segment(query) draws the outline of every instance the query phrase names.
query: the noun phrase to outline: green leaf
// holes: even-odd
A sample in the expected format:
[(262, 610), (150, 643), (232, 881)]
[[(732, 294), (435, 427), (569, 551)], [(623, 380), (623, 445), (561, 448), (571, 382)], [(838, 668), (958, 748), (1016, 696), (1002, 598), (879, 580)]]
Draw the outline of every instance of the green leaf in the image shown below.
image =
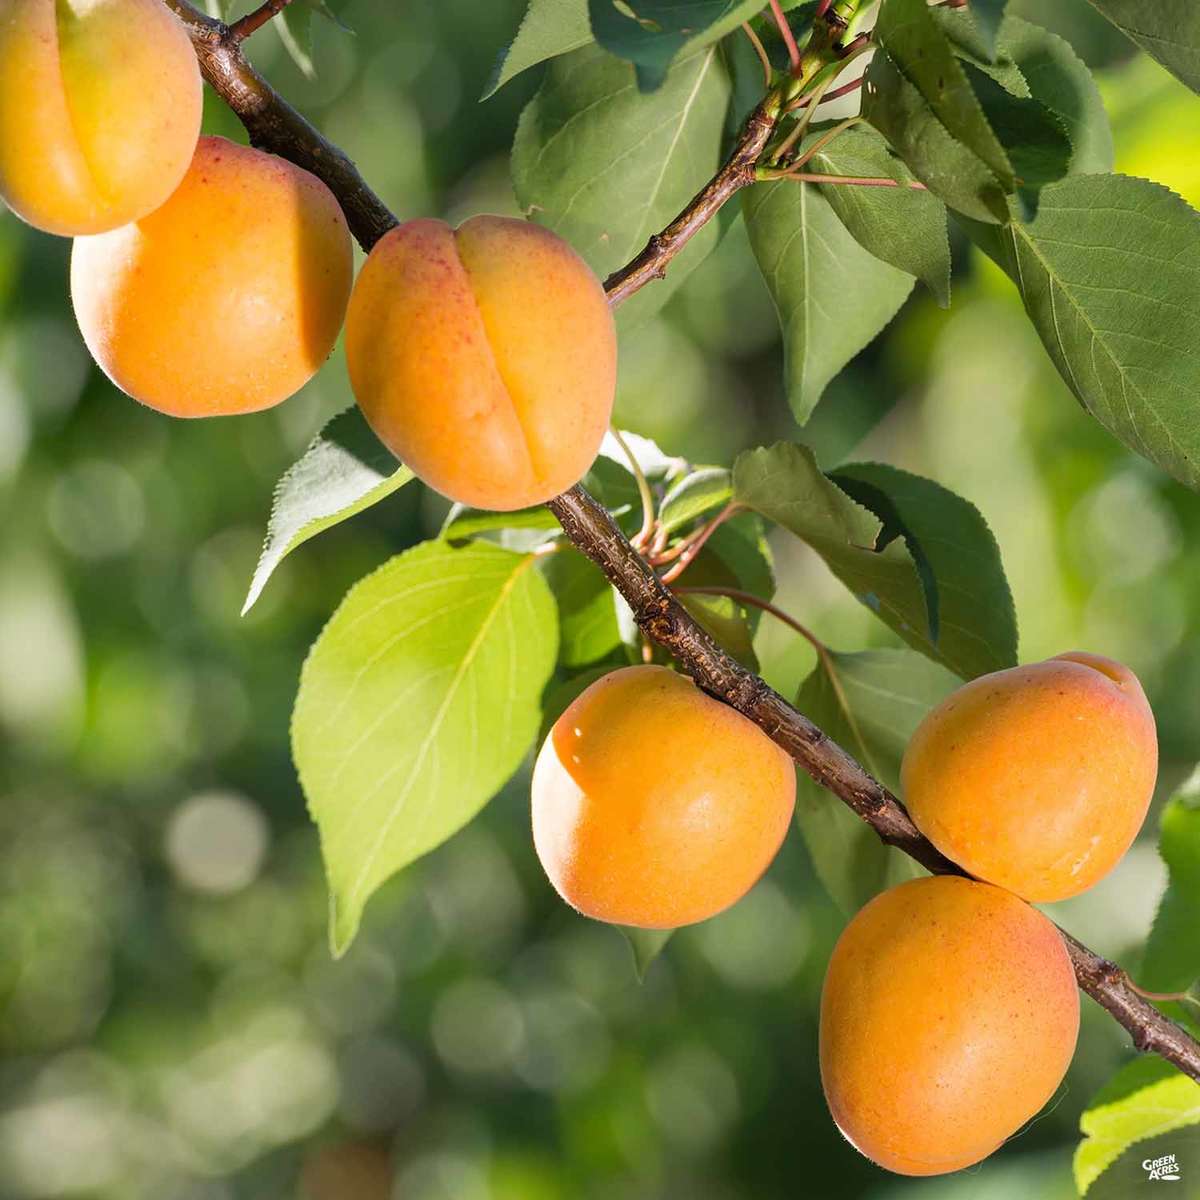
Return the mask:
[(831, 478), (842, 488), (903, 537), (927, 585), (928, 606), (937, 613), (933, 622), (940, 657), (966, 679), (1016, 665), (1018, 639), (1015, 609), (997, 543), (981, 513), (973, 504), (932, 480), (882, 464), (859, 463), (840, 466)]
[(1009, 153), (1017, 181), (1017, 192), (1022, 204), (1031, 212), (1036, 211), (1036, 191), (1045, 185), (1063, 177), (1067, 172), (1073, 150), (1062, 124), (1053, 113), (1035, 100), (1016, 97), (987, 74), (968, 66), (967, 73), (990, 124)]
[(285, 473), (276, 486), (264, 544), (242, 610), (243, 616), (257, 600), (275, 568), (296, 546), (388, 497), (415, 477), (376, 438), (357, 407), (351, 407), (329, 420), (299, 460)]
[[(898, 790), (900, 762), (910, 736), (928, 711), (962, 682), (948, 670), (908, 650), (873, 650), (856, 653), (824, 652), (797, 695), (796, 706), (890, 789)], [(873, 829), (803, 773), (797, 772), (797, 820), (819, 878), (841, 909), (849, 916), (880, 891), (919, 874), (921, 869), (905, 854), (882, 843)]]
[(344, 952), (355, 936), (367, 898), (393, 873), (438, 845), (467, 823), (518, 767), (538, 729), (540, 695), (555, 662), (558, 635), (553, 600), (533, 558), (479, 542), (458, 550), (441, 541), (424, 543), (393, 559), (352, 588), (314, 645), (304, 667), (292, 722), (293, 754), (311, 813), (318, 826), (331, 896), (331, 943), (336, 955)]
[(1018, 66), (1028, 85), (1031, 97), (1057, 119), (1070, 141), (1071, 149), (1067, 173), (1101, 173), (1111, 171), (1113, 164), (1113, 144), (1111, 131), (1100, 93), (1089, 69), (1064, 39), (1038, 26), (1011, 15), (1003, 23), (1000, 41), (1001, 53)]
[(972, 0), (970, 9), (980, 36), (983, 48), (990, 58), (996, 58), (996, 44), (998, 32), (1004, 16), (1007, 0)]
[(522, 546), (515, 546), (510, 539), (500, 539), (500, 543), (512, 548), (529, 550), (551, 539), (561, 528), (552, 513), (542, 505), (523, 509), (503, 512), (476, 509), (456, 503), (447, 513), (440, 535), (448, 541), (463, 541), (474, 537), (511, 533), (527, 539)]
[(599, 568), (577, 550), (565, 545), (544, 560), (544, 574), (558, 605), (561, 661), (568, 667), (580, 667), (602, 658), (622, 643), (612, 588)]
[(611, 53), (635, 65), (639, 87), (646, 92), (660, 87), (673, 61), (687, 47), (698, 47), (714, 43), (746, 21), (765, 5), (765, 0), (603, 0), (589, 0), (591, 24), (597, 42)]
[(588, 45), (593, 39), (588, 13), (587, 0), (530, 0), (529, 6), (512, 42), (500, 51), (480, 99), (485, 100), (516, 75), (537, 64)]
[(985, 26), (980, 21), (974, 5), (969, 8), (953, 8), (943, 5), (931, 9), (931, 15), (952, 46), (957, 56), (989, 74), (994, 80), (1015, 96), (1029, 97), (1029, 88), (1019, 67), (996, 45), (996, 36), (999, 29), (999, 18), (994, 26)]
[(315, 13), (320, 15), (346, 32), (353, 32), (336, 14), (325, 0), (296, 0), (278, 13), (275, 23), (286, 50), (297, 66), (308, 79), (316, 78), (316, 72), (312, 57), (312, 19)]
[[(834, 575), (864, 604), (914, 648), (965, 678), (1010, 662), (1015, 633), (1004, 617), (1004, 591), (994, 544), (976, 510), (965, 501), (926, 479), (863, 465), (854, 469), (876, 480), (868, 495), (888, 516), (883, 520), (819, 470), (811, 448), (789, 442), (742, 453), (734, 464), (734, 497), (802, 539), (820, 555)], [(986, 603), (979, 613), (972, 613), (970, 598), (957, 594), (964, 578), (953, 562), (955, 554), (969, 554), (986, 565), (987, 581), (973, 586), (973, 594)], [(860, 492), (864, 482), (847, 476), (848, 485)], [(912, 524), (911, 530), (896, 517), (901, 511)], [(894, 497), (883, 503), (885, 487)], [(944, 609), (952, 619), (940, 618)]]
[(917, 177), (948, 206), (979, 221), (997, 223), (1008, 219), (1006, 188), (984, 161), (949, 133), (920, 91), (903, 75), (895, 63), (884, 53), (876, 53), (866, 71), (861, 114), (884, 136)]
[(1091, 0), (1093, 6), (1128, 37), (1194, 91), (1200, 91), (1200, 7), (1192, 0), (1154, 0), (1153, 4), (1144, 0)]
[(915, 563), (902, 538), (882, 539), (884, 523), (835, 485), (820, 470), (809, 447), (780, 442), (772, 447), (746, 451), (734, 463), (734, 498), (802, 539), (822, 557), (831, 571), (871, 610), (924, 653), (937, 657), (931, 639), (926, 592)]
[(1159, 851), (1168, 869), (1168, 884), (1150, 934), (1140, 972), (1140, 984), (1154, 991), (1177, 992), (1187, 990), (1200, 976), (1200, 767), (1179, 788), (1164, 809), (1160, 820)]
[(1015, 181), (1012, 165), (1003, 146), (997, 138), (949, 41), (925, 0), (887, 0), (881, 10), (875, 33), (882, 50), (903, 76), (921, 95), (929, 110), (953, 139), (963, 146), (985, 165), (1007, 190), (1013, 189)]
[[(654, 234), (668, 224), (719, 168), (722, 158), (723, 121), (730, 94), (730, 82), (714, 45), (684, 52), (671, 69), (663, 86), (651, 95), (640, 95), (627, 64), (594, 46), (552, 61), (541, 88), (521, 115), (512, 155), (513, 182), (518, 201), (529, 216), (568, 239), (602, 278), (631, 260)], [(624, 327), (656, 310), (720, 239), (717, 223), (711, 221), (673, 262), (666, 278), (621, 305), (619, 320)]]
[(1059, 371), (1085, 408), (1125, 444), (1193, 488), (1200, 486), (1200, 422), (1196, 403), (1200, 381), (1200, 214), (1162, 185), (1121, 175), (1074, 175), (1042, 190), (1036, 218), (1028, 224), (1013, 223), (1002, 230), (964, 221), (968, 234), (1015, 280), (1030, 318)]
[(777, 310), (783, 335), (786, 387), (791, 408), (798, 422), (805, 422), (831, 379), (889, 323), (912, 289), (912, 277), (875, 257), (860, 245), (841, 222), (821, 188), (789, 181), (756, 184), (743, 194), (743, 207), (751, 245)]
[(1080, 1119), (1080, 1129), (1085, 1136), (1074, 1156), (1074, 1176), (1080, 1195), (1084, 1195), (1099, 1176), (1132, 1144), (1175, 1130), (1200, 1123), (1200, 1085), (1164, 1061), (1154, 1058), (1139, 1058), (1124, 1066), (1094, 1098)]
[[(931, 291), (941, 307), (949, 305), (951, 263), (944, 205), (928, 191), (900, 188), (830, 185), (822, 185), (822, 193), (848, 232), (875, 257), (921, 280)], [(907, 182), (915, 177), (891, 151), (879, 132), (863, 127), (847, 129), (810, 160), (809, 169), (820, 174), (889, 178)]]
[(701, 517), (716, 511), (728, 502), (732, 494), (732, 478), (728, 469), (717, 467), (701, 467), (680, 478), (665, 494), (659, 507), (659, 520), (668, 531), (673, 532)]
[(662, 951), (674, 931), (670, 930), (656, 930), (619, 926), (631, 950), (638, 979), (644, 981), (649, 968)]

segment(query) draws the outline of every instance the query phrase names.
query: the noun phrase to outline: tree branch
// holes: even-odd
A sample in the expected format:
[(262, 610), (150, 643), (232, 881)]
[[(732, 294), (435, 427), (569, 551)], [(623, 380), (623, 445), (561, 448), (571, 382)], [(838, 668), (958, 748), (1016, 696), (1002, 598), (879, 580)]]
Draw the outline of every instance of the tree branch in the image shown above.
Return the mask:
[(736, 192), (754, 182), (756, 165), (777, 124), (779, 113), (779, 100), (773, 93), (750, 115), (727, 162), (662, 232), (652, 236), (644, 249), (629, 263), (608, 277), (604, 284), (611, 305), (615, 306), (651, 281), (665, 277), (667, 265)]
[(290, 4), (292, 0), (267, 0), (262, 5), (233, 23), (229, 28), (229, 37), (236, 42), (242, 41), (272, 19)]
[[(900, 801), (824, 733), (759, 678), (732, 659), (701, 628), (628, 541), (604, 508), (578, 485), (548, 503), (572, 543), (596, 563), (629, 604), (643, 632), (670, 653), (698, 684), (755, 722), (820, 784), (835, 794), (873, 828), (884, 842), (899, 848), (934, 873), (963, 873), (919, 833)], [(320, 177), (340, 200), (356, 239), (367, 249), (398, 222), (360, 176), (352, 162), (278, 95), (249, 64), (229, 27), (199, 12), (186, 0), (163, 0), (187, 26), (206, 79), (242, 121), (253, 144), (293, 161)], [(749, 182), (777, 118), (768, 100), (751, 118), (729, 162), (668, 227), (629, 265), (610, 278), (607, 285), (613, 305), (664, 273), (667, 263), (723, 203)], [(1133, 990), (1124, 972), (1063, 932), (1079, 986), (1128, 1030), (1138, 1050), (1154, 1052), (1200, 1081), (1200, 1044)]]
[(354, 236), (366, 250), (399, 222), (365, 182), (352, 161), (274, 91), (246, 59), (240, 45), (227, 25), (206, 15), (185, 0), (163, 0), (185, 23), (205, 78), (239, 118), (249, 134), (251, 143), (300, 165), (322, 180), (339, 200)]

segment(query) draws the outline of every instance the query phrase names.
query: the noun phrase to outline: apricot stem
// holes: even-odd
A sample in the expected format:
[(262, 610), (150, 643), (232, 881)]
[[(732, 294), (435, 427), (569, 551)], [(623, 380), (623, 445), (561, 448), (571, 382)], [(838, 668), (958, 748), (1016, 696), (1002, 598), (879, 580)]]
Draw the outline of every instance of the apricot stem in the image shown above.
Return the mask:
[(612, 425), (611, 432), (627, 459), (636, 482), (643, 513), (642, 527), (632, 540), (634, 545), (640, 547), (645, 546), (653, 533), (657, 520), (653, 496), (643, 470), (624, 437), (616, 427)]
[(1126, 974), (1125, 981), (1128, 987), (1138, 995), (1153, 1002), (1181, 1002), (1188, 999), (1188, 992), (1157, 992), (1141, 988)]
[(662, 530), (662, 545), (657, 544), (660, 540), (656, 538), (648, 557), (653, 566), (660, 566), (676, 560), (701, 538), (707, 539), (714, 529), (742, 509), (741, 505), (731, 500), (711, 521), (691, 532), (669, 549), (665, 549), (666, 539), (669, 535), (665, 529)]
[(798, 46), (793, 33), (781, 7), (780, 0), (770, 0), (772, 15), (778, 28), (787, 50), (793, 73), (797, 73), (801, 65), (801, 58)]
[(743, 604), (755, 607), (771, 615), (805, 638), (822, 658), (828, 651), (826, 645), (801, 622), (771, 602), (742, 589), (721, 587), (684, 586), (672, 589), (676, 595), (701, 595), (724, 596)]
[(761, 40), (748, 22), (743, 22), (741, 28), (751, 43), (762, 65), (764, 73), (764, 88), (769, 90), (772, 80), (772, 69), (769, 58)]
[(914, 190), (926, 190), (926, 185), (917, 180), (901, 181), (886, 177), (868, 177), (846, 176), (813, 172), (799, 172), (790, 170), (777, 172), (767, 169), (759, 173), (762, 180), (778, 180), (835, 185), (903, 188)]
[(679, 557), (679, 561), (662, 576), (664, 584), (669, 584), (679, 577), (692, 561), (697, 557), (704, 545), (720, 525), (742, 510), (743, 506), (732, 500), (714, 519), (701, 528), (698, 532), (688, 539), (685, 547)]
[(292, 0), (267, 0), (261, 6), (229, 26), (229, 36), (233, 42), (240, 42), (251, 35), (281, 12), (290, 4)]
[[(821, 135), (813, 145), (803, 152), (801, 156), (786, 166), (788, 171), (797, 169), (808, 162), (827, 145), (847, 129), (863, 120), (862, 116), (853, 116), (841, 122)], [(792, 147), (803, 136), (805, 129), (802, 123), (798, 122), (796, 127), (780, 145), (772, 157), (772, 161), (781, 162)]]

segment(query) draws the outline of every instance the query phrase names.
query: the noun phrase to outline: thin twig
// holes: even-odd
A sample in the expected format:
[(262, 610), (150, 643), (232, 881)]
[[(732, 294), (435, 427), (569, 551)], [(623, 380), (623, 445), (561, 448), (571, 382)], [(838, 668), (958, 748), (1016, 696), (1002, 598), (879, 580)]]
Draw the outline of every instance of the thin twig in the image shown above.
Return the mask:
[(793, 33), (783, 11), (779, 0), (769, 0), (773, 16), (787, 50), (793, 73), (797, 71), (801, 64), (800, 52)]
[(234, 42), (241, 42), (280, 13), (290, 4), (292, 0), (267, 0), (261, 6), (230, 25), (228, 35)]
[(808, 641), (819, 655), (827, 654), (828, 649), (822, 641), (798, 620), (771, 602), (742, 589), (721, 587), (683, 586), (672, 588), (676, 595), (706, 595), (727, 597), (747, 606), (754, 607), (771, 615), (792, 629)]
[(765, 180), (785, 180), (819, 184), (900, 188), (915, 190), (926, 190), (926, 185), (916, 180), (904, 181), (886, 177), (863, 177), (785, 170), (778, 171), (764, 170), (759, 177)]
[(633, 540), (634, 546), (644, 547), (653, 533), (656, 521), (655, 503), (644, 472), (632, 450), (618, 429), (612, 425), (611, 433), (625, 455), (635, 479), (643, 512), (643, 522), (640, 530)]
[(681, 213), (662, 232), (652, 236), (640, 254), (606, 279), (604, 285), (611, 305), (615, 306), (651, 281), (664, 278), (669, 263), (735, 193), (754, 182), (756, 164), (777, 123), (779, 110), (779, 99), (773, 92), (750, 116), (728, 160), (708, 184), (697, 193)]
[(686, 544), (677, 561), (662, 577), (663, 583), (671, 583), (677, 579), (697, 557), (707, 542), (720, 526), (743, 510), (743, 506), (736, 502), (730, 502), (716, 517), (705, 525), (694, 537), (687, 540)]
[(748, 22), (742, 22), (741, 29), (750, 41), (762, 65), (764, 74), (764, 90), (769, 90), (772, 83), (772, 68), (769, 58), (761, 40)]
[[(820, 784), (835, 794), (872, 827), (885, 843), (898, 847), (934, 873), (962, 873), (918, 831), (898, 799), (868, 774), (849, 754), (759, 678), (736, 662), (696, 623), (597, 501), (578, 485), (548, 503), (570, 541), (596, 563), (628, 603), (645, 637), (666, 649), (697, 684), (753, 720)], [(397, 221), (362, 179), (350, 160), (272, 90), (250, 65), (226, 26), (198, 11), (186, 0), (163, 0), (186, 25), (206, 79), (242, 121), (253, 142), (313, 172), (328, 185), (341, 202), (356, 238), (367, 250)], [(1156, 1053), (1200, 1082), (1200, 1044), (1135, 991), (1124, 972), (1063, 932), (1079, 986), (1128, 1030), (1138, 1050)], [(666, 263), (678, 250), (681, 230), (689, 237), (733, 194), (752, 180), (757, 162), (778, 117), (778, 104), (769, 102), (751, 117), (733, 157), (667, 229), (676, 231), (672, 238), (653, 240), (631, 266), (613, 275), (609, 299), (614, 304), (664, 272)]]

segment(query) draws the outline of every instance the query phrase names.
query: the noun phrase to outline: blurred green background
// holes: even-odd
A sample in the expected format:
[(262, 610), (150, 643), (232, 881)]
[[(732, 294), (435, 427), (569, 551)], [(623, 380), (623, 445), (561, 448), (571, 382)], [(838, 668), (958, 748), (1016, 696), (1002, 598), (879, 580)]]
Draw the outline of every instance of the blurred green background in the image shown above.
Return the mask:
[[(413, 487), (289, 558), (249, 617), (238, 618), (276, 480), (327, 416), (351, 401), (340, 353), (303, 393), (268, 414), (202, 423), (171, 422), (123, 398), (91, 364), (73, 325), (65, 278), (69, 246), (0, 215), (0, 948), (0, 1197), (154, 1200), (676, 1200), (772, 1200), (799, 1196), (950, 1200), (1071, 1196), (1070, 1155), (1087, 1098), (1130, 1053), (1124, 1034), (1087, 1001), (1077, 1062), (1051, 1109), (983, 1166), (943, 1182), (897, 1180), (872, 1167), (839, 1138), (823, 1107), (816, 1066), (816, 1007), (824, 964), (842, 919), (815, 883), (798, 835), (748, 899), (714, 921), (679, 933), (640, 986), (621, 935), (568, 912), (540, 874), (527, 833), (527, 772), (521, 772), (471, 827), (390, 884), (370, 906), (363, 934), (345, 961), (330, 961), (319, 851), (288, 756), (288, 717), (304, 651), (349, 585), (392, 553), (436, 531), (443, 507)], [(808, 432), (828, 467), (852, 452), (927, 473), (976, 502), (998, 535), (1016, 600), (1026, 661), (1078, 646), (1122, 658), (1141, 674), (1160, 722), (1164, 794), (1200, 754), (1200, 500), (1115, 444), (1066, 394), (1003, 278), (959, 244), (954, 307), (942, 313), (919, 291), (884, 336), (833, 385)], [(251, 54), (281, 90), (351, 154), (392, 209), (405, 216), (512, 210), (506, 151), (537, 70), (477, 105), (493, 57), (518, 24), (522, 0), (353, 0), (344, 12), (357, 37), (316, 22), (316, 80), (302, 77), (270, 30), (255, 36)], [(617, 420), (675, 453), (726, 463), (739, 448), (797, 434), (782, 395), (776, 321), (738, 226), (659, 317), (624, 339)], [(1047, 6), (1029, 1), (1009, 6), (1056, 25), (1100, 71), (1123, 170), (1159, 178), (1200, 205), (1200, 102), (1111, 32), (1081, 0)], [(1146, 835), (1110, 879), (1054, 914), (1097, 949), (1134, 967), (1163, 884), (1150, 818)], [(798, 543), (776, 540), (780, 602), (838, 649), (889, 643), (890, 637)], [(790, 692), (812, 667), (811, 651), (778, 625), (763, 623), (758, 646), (768, 679)], [(238, 138), (239, 127), (210, 95), (207, 128)], [(1185, 1157), (1200, 1141), (1180, 1134), (1166, 1147)]]

